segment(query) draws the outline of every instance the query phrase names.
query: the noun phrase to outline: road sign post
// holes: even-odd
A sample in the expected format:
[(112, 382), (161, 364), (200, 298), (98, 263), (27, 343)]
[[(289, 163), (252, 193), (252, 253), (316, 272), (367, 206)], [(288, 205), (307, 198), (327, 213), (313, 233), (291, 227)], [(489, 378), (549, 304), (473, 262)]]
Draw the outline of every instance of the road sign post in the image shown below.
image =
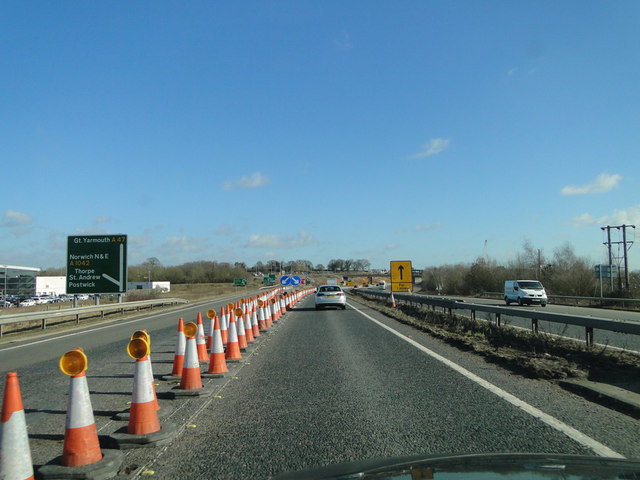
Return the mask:
[(122, 293), (126, 292), (127, 282), (127, 235), (68, 236), (67, 261), (66, 291), (70, 294), (91, 294)]
[(391, 261), (390, 264), (391, 282), (392, 292), (405, 292), (413, 290), (413, 281), (411, 261)]

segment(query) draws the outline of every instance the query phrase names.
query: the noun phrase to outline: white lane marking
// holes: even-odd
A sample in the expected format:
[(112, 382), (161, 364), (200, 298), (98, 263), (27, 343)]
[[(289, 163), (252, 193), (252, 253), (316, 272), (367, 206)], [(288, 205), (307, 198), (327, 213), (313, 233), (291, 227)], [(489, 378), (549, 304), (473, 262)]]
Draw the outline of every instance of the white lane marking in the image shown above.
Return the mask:
[(377, 320), (350, 304), (351, 307), (366, 318), (442, 363), (501, 398), (567, 436), (573, 440), (586, 447), (602, 457), (621, 458), (625, 457), (574, 428), (547, 414), (502, 389), (467, 370), (461, 366), (412, 340)]
[(0, 348), (0, 353), (11, 350), (35, 345), (65, 338), (98, 331), (105, 329), (117, 327), (154, 318), (169, 313), (176, 313), (209, 303), (214, 303), (223, 302), (235, 297), (235, 295), (221, 299), (217, 299), (211, 302), (203, 302), (167, 312), (147, 316), (142, 319), (140, 318), (120, 322), (116, 321), (108, 325), (57, 336), (53, 336), (48, 338), (14, 346), (5, 348)]

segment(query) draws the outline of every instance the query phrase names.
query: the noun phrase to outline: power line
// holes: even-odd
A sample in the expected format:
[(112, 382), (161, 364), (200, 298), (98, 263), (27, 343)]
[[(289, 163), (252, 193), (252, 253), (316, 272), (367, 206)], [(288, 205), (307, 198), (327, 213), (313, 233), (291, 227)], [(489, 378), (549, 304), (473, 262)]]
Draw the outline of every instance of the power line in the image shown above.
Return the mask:
[[(618, 268), (618, 272), (620, 269), (620, 260), (624, 260), (624, 269), (625, 283), (624, 288), (629, 290), (629, 279), (628, 258), (627, 253), (633, 244), (634, 240), (627, 240), (627, 228), (631, 228), (635, 229), (635, 225), (623, 225), (602, 227), (601, 230), (607, 232), (607, 240), (603, 244), (607, 246), (608, 250), (609, 265), (611, 288), (611, 292), (614, 289), (612, 263), (615, 258)], [(614, 229), (622, 233), (622, 241), (611, 241), (611, 230)], [(622, 279), (619, 271), (618, 273), (618, 286), (619, 290), (622, 290)], [(612, 248), (613, 244), (618, 246), (618, 253), (614, 256)], [(622, 247), (622, 257), (620, 254), (620, 250)]]

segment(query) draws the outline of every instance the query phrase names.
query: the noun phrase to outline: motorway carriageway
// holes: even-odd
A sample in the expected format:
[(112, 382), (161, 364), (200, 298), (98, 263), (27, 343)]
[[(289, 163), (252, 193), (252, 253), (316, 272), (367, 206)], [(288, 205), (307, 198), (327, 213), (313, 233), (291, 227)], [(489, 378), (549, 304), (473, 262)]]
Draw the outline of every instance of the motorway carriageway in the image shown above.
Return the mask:
[[(639, 421), (562, 390), (553, 383), (522, 378), (390, 319), (350, 299), (347, 309), (314, 311), (312, 294), (301, 301), (266, 334), (262, 335), (223, 379), (205, 380), (216, 384), (212, 397), (173, 401), (162, 397), (172, 386), (158, 379), (156, 388), (164, 416), (160, 419), (178, 425), (180, 434), (169, 446), (125, 451), (124, 468), (134, 477), (155, 473), (153, 478), (263, 478), (271, 474), (349, 461), (402, 455), (507, 452), (533, 452), (640, 457)], [(156, 379), (171, 372), (178, 316), (193, 322), (198, 311), (218, 310), (232, 298), (98, 326), (0, 346), (1, 373), (18, 370), (35, 469), (61, 456), (69, 379), (56, 367), (61, 353), (82, 346), (89, 360), (87, 374), (98, 434), (105, 437), (127, 423), (112, 420), (113, 414), (127, 410), (131, 397), (134, 363), (124, 350), (132, 332), (146, 328), (151, 336), (153, 369)]]

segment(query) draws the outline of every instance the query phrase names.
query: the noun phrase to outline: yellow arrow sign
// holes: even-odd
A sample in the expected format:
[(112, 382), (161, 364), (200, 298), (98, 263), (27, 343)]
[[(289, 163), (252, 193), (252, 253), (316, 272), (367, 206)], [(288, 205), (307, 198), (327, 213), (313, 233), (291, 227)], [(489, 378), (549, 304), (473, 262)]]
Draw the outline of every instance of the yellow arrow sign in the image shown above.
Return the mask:
[(392, 285), (392, 291), (402, 292), (403, 291), (409, 291), (413, 289), (412, 266), (411, 261), (391, 261), (390, 264), (391, 281)]

